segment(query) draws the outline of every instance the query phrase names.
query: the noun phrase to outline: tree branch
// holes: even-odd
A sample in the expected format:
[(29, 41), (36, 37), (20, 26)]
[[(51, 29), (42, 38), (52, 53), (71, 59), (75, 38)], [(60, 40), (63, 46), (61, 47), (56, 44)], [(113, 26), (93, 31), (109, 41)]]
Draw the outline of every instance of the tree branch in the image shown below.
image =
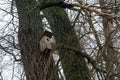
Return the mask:
[(94, 12), (100, 16), (101, 16), (111, 19), (120, 19), (119, 17), (106, 13), (98, 11), (94, 8), (90, 8), (89, 6), (85, 6), (80, 4), (73, 4), (75, 8), (76, 7), (80, 7), (81, 9), (85, 9), (91, 12)]
[(9, 51), (7, 50), (0, 44), (0, 49), (9, 54), (12, 55), (15, 61), (21, 61), (21, 59), (17, 59), (15, 55)]
[(75, 6), (73, 4), (69, 4), (62, 1), (58, 1), (54, 2), (50, 2), (46, 3), (42, 6), (41, 5), (40, 10), (51, 7), (55, 6), (63, 8), (73, 8)]
[(80, 55), (88, 60), (88, 63), (91, 63), (94, 69), (97, 71), (101, 72), (106, 73), (106, 71), (102, 69), (101, 69), (98, 67), (97, 66), (96, 61), (91, 57), (90, 56), (90, 55), (86, 54), (88, 53), (85, 53), (78, 49), (64, 45), (60, 45), (62, 46), (58, 46), (57, 49), (65, 49), (70, 50), (76, 52), (77, 56), (79, 52), (79, 56)]
[(62, 8), (66, 8), (74, 10), (80, 10), (75, 8), (76, 7), (80, 7), (78, 8), (84, 9), (91, 12), (94, 12), (100, 16), (101, 16), (111, 19), (116, 19), (120, 20), (120, 17), (115, 16), (110, 14), (98, 11), (94, 8), (88, 7), (90, 6), (86, 6), (79, 4), (77, 4), (67, 3), (63, 1), (58, 1), (54, 2), (50, 2), (46, 3), (44, 5), (40, 6), (39, 4), (36, 8), (40, 8), (40, 10), (51, 7), (55, 6), (58, 7)]

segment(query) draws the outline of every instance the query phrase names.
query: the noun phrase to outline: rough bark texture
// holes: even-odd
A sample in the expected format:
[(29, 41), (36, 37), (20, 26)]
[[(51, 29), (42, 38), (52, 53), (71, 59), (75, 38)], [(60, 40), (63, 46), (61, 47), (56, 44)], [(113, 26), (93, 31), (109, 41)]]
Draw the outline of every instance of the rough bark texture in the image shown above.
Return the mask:
[(51, 55), (49, 50), (48, 50), (44, 52), (42, 52), (40, 51), (39, 40), (43, 31), (42, 30), (43, 25), (42, 24), (42, 20), (40, 16), (40, 12), (39, 9), (37, 9), (31, 12), (30, 10), (36, 5), (36, 1), (34, 0), (15, 0), (18, 12), (19, 20), (19, 32), (18, 34), (19, 44), (21, 51), (21, 58), (25, 72), (27, 80), (59, 80), (58, 77), (57, 73), (54, 72), (57, 72), (55, 67), (54, 64), (53, 59)]
[[(50, 25), (54, 35), (56, 42), (58, 45), (63, 44), (69, 46), (75, 47), (76, 48), (80, 48), (79, 43), (77, 39), (76, 35), (74, 31), (74, 27), (72, 27), (68, 17), (66, 13), (63, 9), (56, 7), (57, 8), (53, 7), (55, 8), (49, 8), (45, 10), (44, 9), (44, 13)], [(61, 50), (59, 54), (60, 54), (60, 58), (62, 62), (63, 69), (65, 74), (66, 80), (91, 80), (90, 77), (88, 68), (84, 59), (80, 54), (79, 56), (79, 53), (72, 52), (68, 50), (63, 50), (65, 49)]]

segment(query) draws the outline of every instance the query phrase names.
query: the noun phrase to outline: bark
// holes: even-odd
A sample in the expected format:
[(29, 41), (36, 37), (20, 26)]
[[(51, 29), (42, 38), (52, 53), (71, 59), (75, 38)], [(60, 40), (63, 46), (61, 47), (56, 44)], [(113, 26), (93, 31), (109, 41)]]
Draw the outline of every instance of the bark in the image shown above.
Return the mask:
[(58, 77), (57, 72), (57, 68), (55, 67), (53, 59), (51, 55), (50, 50), (46, 50), (43, 52), (40, 51), (40, 46), (39, 42), (40, 42), (39, 40), (43, 32), (42, 29), (43, 27), (42, 22), (42, 18), (41, 18), (39, 9), (35, 9), (34, 11), (31, 11), (34, 6), (36, 6), (36, 1), (34, 0), (15, 0), (17, 9), (18, 10), (19, 22), (19, 30), (18, 34), (19, 44), (21, 51), (21, 58), (23, 65), (27, 80), (59, 80)]
[[(80, 49), (80, 46), (75, 33), (74, 28), (75, 27), (72, 27), (69, 19), (66, 13), (62, 8), (55, 7), (53, 8), (49, 8), (43, 11), (50, 25), (53, 32), (54, 37), (55, 37), (56, 42), (58, 45), (63, 44), (68, 46), (72, 46), (72, 47)], [(72, 52), (64, 49), (60, 51), (59, 54), (62, 64), (63, 69), (65, 74), (66, 80), (91, 80), (90, 77), (89, 70), (83, 57), (78, 53)]]

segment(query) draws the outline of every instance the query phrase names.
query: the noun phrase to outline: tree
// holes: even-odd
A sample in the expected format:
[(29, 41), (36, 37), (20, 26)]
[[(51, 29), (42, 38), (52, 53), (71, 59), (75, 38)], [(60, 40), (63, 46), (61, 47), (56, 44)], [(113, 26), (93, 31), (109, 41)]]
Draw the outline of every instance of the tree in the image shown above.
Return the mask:
[[(69, 80), (79, 80), (77, 79), (84, 80), (89, 80), (90, 78), (90, 76), (88, 68), (84, 59), (79, 52), (69, 51), (68, 49), (64, 49), (64, 46), (68, 46), (73, 47), (79, 49), (80, 49), (80, 45), (79, 44), (78, 46), (79, 42), (75, 33), (74, 28), (71, 24), (68, 17), (66, 13), (63, 9), (59, 8), (55, 7), (57, 8), (49, 8), (45, 10), (44, 9), (44, 13), (50, 25), (52, 30), (55, 37), (55, 38), (57, 45), (63, 44), (62, 47), (63, 45), (63, 50), (60, 51), (59, 56), (60, 54), (60, 59), (62, 63), (63, 68), (65, 75), (66, 79)], [(55, 15), (57, 16), (54, 16)]]
[[(78, 2), (76, 3), (69, 3), (57, 0), (15, 0), (15, 2), (17, 9), (19, 24), (19, 28), (17, 25), (18, 31), (18, 39), (19, 45), (16, 45), (15, 40), (17, 39), (13, 35), (5, 33), (5, 35), (1, 35), (0, 38), (1, 43), (0, 45), (0, 49), (6, 54), (12, 55), (15, 61), (21, 61), (24, 68), (25, 75), (27, 80), (64, 80), (65, 77), (68, 80), (119, 80), (120, 78), (119, 73), (120, 75), (119, 69), (120, 71), (119, 64), (120, 66), (119, 57), (119, 19), (120, 21), (118, 8), (120, 4), (116, 2), (119, 0), (102, 0), (91, 2), (95, 4), (90, 4), (90, 1), (74, 0)], [(40, 48), (40, 43), (41, 37), (44, 32), (44, 28), (47, 26), (51, 26), (48, 28), (50, 28), (55, 39), (55, 48), (50, 49), (46, 48), (43, 52)], [(56, 63), (53, 59), (52, 55), (54, 55), (51, 53), (57, 50), (58, 51), (59, 59)], [(10, 3), (12, 3), (11, 8), (11, 12), (13, 19), (12, 18), (13, 21), (15, 16), (13, 12), (12, 12), (14, 8), (14, 0)], [(15, 51), (15, 49), (20, 50), (20, 59), (18, 59), (16, 54), (11, 51)], [(2, 72), (0, 73), (1, 79), (4, 79)], [(7, 12), (8, 14), (7, 10), (2, 9), (0, 10)], [(46, 26), (44, 25), (46, 20), (47, 23)], [(63, 71), (62, 73), (62, 71), (60, 67), (62, 67)], [(63, 75), (61, 77), (61, 74), (65, 74)], [(5, 28), (8, 29), (10, 28)], [(2, 44), (5, 43), (4, 45)]]
[[(43, 72), (41, 68), (45, 66), (41, 64), (42, 58), (41, 53), (38, 46), (39, 44), (39, 39), (42, 32), (42, 20), (39, 13), (39, 8), (30, 12), (29, 10), (31, 10), (36, 4), (37, 6), (36, 1), (29, 1), (31, 0), (25, 1), (18, 1), (16, 0), (16, 5), (18, 10), (19, 20), (19, 32), (18, 34), (19, 42), (21, 50), (21, 54), (22, 60), (27, 78), (29, 80), (35, 79), (33, 80), (43, 79), (44, 74), (42, 77)], [(53, 29), (53, 33), (57, 42), (57, 43), (75, 47), (78, 48), (79, 48), (78, 41), (74, 31), (74, 29), (71, 25), (69, 20), (66, 14), (63, 9), (57, 8), (55, 10), (51, 9), (50, 11), (48, 10), (47, 10), (48, 12), (43, 11), (46, 15), (46, 18), (48, 18), (48, 22), (49, 22), (52, 29)], [(90, 79), (89, 75), (89, 71), (86, 64), (84, 59), (83, 57), (78, 54), (80, 53), (66, 51), (67, 50), (64, 50), (60, 52), (60, 55), (64, 71), (65, 71), (66, 78), (70, 80), (81, 79), (83, 80)], [(56, 12), (56, 11), (60, 13), (58, 15)], [(52, 14), (54, 14), (57, 16), (52, 16)], [(70, 62), (71, 63), (67, 64), (69, 60)], [(53, 17), (54, 18), (49, 19), (51, 18), (48, 17)], [(45, 13), (49, 13), (49, 15), (47, 14)], [(29, 6), (25, 5), (28, 4)], [(60, 26), (57, 25), (61, 25), (62, 26)], [(39, 5), (41, 5), (40, 3)], [(66, 23), (63, 23), (64, 22)]]
[[(46, 58), (44, 55), (45, 53), (42, 53), (40, 50), (40, 38), (42, 34), (43, 30), (42, 31), (43, 26), (42, 23), (42, 19), (39, 13), (40, 13), (39, 9), (37, 9), (31, 12), (29, 11), (36, 5), (36, 1), (34, 0), (23, 0), (21, 1), (15, 0), (18, 12), (19, 20), (19, 30), (18, 34), (19, 44), (21, 51), (21, 60), (23, 63), (24, 68), (27, 79), (28, 80), (38, 80), (43, 79), (41, 80), (46, 80), (47, 78), (52, 80), (56, 78), (54, 77), (58, 77), (53, 75), (55, 74), (56, 75), (58, 74), (52, 73), (50, 75), (49, 71), (50, 73), (49, 67), (53, 73), (54, 72), (55, 72), (55, 68), (54, 66), (54, 70), (53, 72), (52, 68), (54, 64), (53, 63), (52, 57), (50, 57), (50, 56)], [(48, 55), (50, 55), (50, 53), (46, 53)], [(56, 80), (58, 80), (57, 78)]]

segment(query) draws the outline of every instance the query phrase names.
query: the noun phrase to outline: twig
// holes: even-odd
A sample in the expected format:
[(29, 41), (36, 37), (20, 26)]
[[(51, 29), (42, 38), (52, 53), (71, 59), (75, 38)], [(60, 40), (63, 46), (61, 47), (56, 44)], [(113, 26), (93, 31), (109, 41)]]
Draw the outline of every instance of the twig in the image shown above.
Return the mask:
[(96, 9), (92, 8), (88, 7), (90, 6), (86, 6), (79, 4), (72, 4), (76, 7), (80, 7), (81, 9), (85, 9), (89, 11), (94, 12), (100, 16), (106, 17), (110, 19), (120, 19), (120, 18), (110, 14), (98, 11)]
[(9, 51), (7, 50), (0, 44), (0, 49), (9, 54), (12, 55), (15, 61), (21, 61), (21, 59), (17, 59), (15, 55)]

